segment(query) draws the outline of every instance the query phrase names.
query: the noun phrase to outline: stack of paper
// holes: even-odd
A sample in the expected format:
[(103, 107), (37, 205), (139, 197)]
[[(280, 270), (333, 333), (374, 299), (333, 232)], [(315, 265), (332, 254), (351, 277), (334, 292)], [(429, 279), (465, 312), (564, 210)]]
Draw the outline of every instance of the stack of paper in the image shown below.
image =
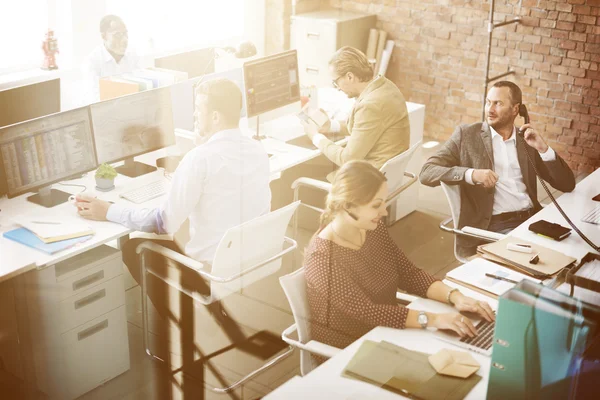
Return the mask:
[(100, 99), (105, 100), (160, 87), (169, 86), (173, 84), (187, 79), (188, 75), (184, 72), (158, 68), (147, 68), (133, 71), (133, 72), (102, 78), (101, 77), (99, 86), (100, 94)]
[(16, 217), (13, 221), (35, 234), (43, 243), (52, 243), (64, 240), (76, 238), (91, 235), (95, 233), (92, 227), (85, 223), (73, 222), (65, 223), (55, 218), (41, 217)]
[[(529, 279), (539, 284), (540, 280), (531, 277), (482, 258), (475, 258), (469, 262), (458, 267), (446, 274), (447, 279), (494, 298), (496, 298), (514, 287), (517, 284), (508, 281), (519, 282), (524, 279)], [(497, 279), (492, 277), (486, 276), (487, 273), (508, 280)]]

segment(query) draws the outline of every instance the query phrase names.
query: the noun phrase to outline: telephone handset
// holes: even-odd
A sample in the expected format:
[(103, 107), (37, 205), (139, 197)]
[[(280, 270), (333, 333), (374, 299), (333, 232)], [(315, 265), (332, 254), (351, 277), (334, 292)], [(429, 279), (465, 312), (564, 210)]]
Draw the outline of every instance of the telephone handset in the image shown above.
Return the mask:
[[(530, 122), (530, 118), (526, 106), (522, 104), (520, 104), (519, 107), (519, 115), (523, 117), (524, 119), (524, 124), (529, 124)], [(525, 131), (521, 129), (518, 130), (518, 131), (521, 136), (523, 136), (525, 132)]]
[[(548, 188), (545, 182), (540, 175), (537, 168), (535, 163), (528, 151), (526, 150), (525, 152), (530, 164), (538, 177), (542, 186), (558, 210), (564, 218), (569, 224), (579, 235), (579, 236), (595, 250), (600, 252), (600, 247), (596, 245), (579, 230), (562, 209), (556, 201), (554, 197)], [(521, 104), (519, 106), (519, 115), (523, 117), (525, 125), (530, 123), (528, 111), (525, 105)], [(527, 146), (524, 136), (525, 130), (521, 129), (518, 129), (518, 136), (525, 146)]]

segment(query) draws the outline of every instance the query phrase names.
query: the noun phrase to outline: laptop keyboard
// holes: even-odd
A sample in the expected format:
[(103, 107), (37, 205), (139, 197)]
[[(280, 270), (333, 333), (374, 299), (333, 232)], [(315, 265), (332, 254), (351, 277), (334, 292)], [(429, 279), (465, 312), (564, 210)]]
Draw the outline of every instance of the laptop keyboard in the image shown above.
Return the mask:
[(473, 337), (465, 337), (460, 339), (460, 343), (461, 342), (486, 350), (490, 349), (492, 347), (494, 331), (495, 326), (495, 322), (489, 322), (485, 320), (481, 320), (476, 326), (478, 332), (477, 336)]

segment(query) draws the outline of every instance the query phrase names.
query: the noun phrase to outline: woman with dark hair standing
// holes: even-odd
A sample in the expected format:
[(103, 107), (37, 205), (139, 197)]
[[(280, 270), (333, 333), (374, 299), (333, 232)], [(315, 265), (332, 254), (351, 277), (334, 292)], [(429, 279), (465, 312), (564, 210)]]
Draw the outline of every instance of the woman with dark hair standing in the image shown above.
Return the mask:
[(305, 260), (308, 299), (311, 316), (311, 329), (313, 339), (342, 349), (378, 325), (402, 329), (432, 327), (454, 331), (461, 336), (473, 336), (477, 333), (472, 321), (458, 313), (437, 314), (407, 309), (397, 304), (396, 293), (399, 288), (413, 294), (453, 305), (458, 310), (478, 313), (490, 322), (495, 319), (494, 313), (488, 304), (465, 296), (456, 289), (451, 288), (415, 266), (393, 242), (382, 219), (387, 215), (385, 200), (388, 194), (386, 177), (377, 169), (365, 161), (353, 161), (346, 164), (337, 172), (327, 199), (326, 209), (321, 217), (321, 227), (309, 244)]

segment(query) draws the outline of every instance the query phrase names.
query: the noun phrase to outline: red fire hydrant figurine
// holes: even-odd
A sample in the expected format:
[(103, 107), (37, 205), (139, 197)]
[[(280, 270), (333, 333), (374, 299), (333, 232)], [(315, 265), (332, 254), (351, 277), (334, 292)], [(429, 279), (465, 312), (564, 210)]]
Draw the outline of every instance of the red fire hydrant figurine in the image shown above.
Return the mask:
[(42, 69), (47, 70), (51, 70), (58, 69), (58, 66), (56, 65), (55, 54), (59, 52), (57, 44), (57, 39), (53, 35), (53, 31), (49, 29), (46, 34), (46, 38), (41, 45), (45, 55), (44, 63), (43, 61)]

